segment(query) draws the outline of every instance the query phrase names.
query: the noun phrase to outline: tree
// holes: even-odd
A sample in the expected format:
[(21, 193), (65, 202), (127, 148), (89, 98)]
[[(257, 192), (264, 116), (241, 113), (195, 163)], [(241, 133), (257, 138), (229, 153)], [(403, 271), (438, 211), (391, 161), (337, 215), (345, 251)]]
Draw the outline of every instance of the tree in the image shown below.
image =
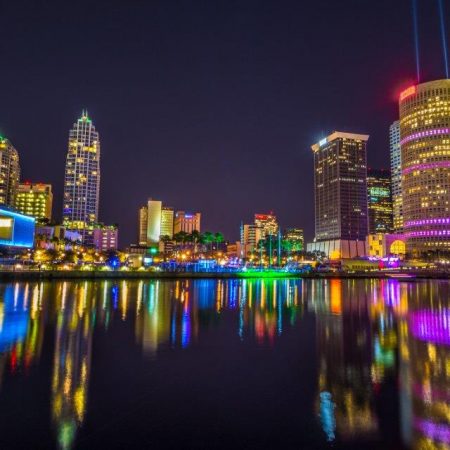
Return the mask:
[(205, 245), (209, 246), (209, 252), (213, 251), (212, 250), (212, 244), (214, 240), (214, 234), (211, 232), (207, 231), (202, 234), (201, 239), (202, 243), (207, 244)]
[(224, 242), (224, 237), (222, 233), (220, 232), (216, 232), (214, 235), (214, 240), (218, 248), (218, 245)]

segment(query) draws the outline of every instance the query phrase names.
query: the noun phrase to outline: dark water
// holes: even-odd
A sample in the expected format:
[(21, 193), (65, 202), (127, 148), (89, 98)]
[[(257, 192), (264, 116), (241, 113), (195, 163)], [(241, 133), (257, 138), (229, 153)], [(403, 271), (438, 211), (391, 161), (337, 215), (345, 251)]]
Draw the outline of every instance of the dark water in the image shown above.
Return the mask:
[(450, 444), (450, 335), (449, 282), (420, 282), (329, 280), (197, 281), (154, 281), (18, 283), (0, 285), (0, 449), (187, 449), (446, 449)]

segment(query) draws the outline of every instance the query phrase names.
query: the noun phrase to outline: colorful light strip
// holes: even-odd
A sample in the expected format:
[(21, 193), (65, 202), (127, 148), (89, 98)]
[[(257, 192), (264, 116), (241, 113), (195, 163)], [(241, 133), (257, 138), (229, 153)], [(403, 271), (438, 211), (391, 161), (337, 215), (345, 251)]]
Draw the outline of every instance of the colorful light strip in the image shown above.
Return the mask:
[(450, 218), (435, 218), (431, 219), (415, 220), (410, 221), (406, 221), (404, 224), (405, 227), (412, 227), (425, 225), (436, 224), (442, 224), (442, 225), (446, 224), (450, 224)]
[(428, 230), (424, 231), (413, 231), (404, 233), (406, 237), (420, 237), (441, 236), (450, 236), (450, 230)]
[(445, 308), (440, 311), (422, 310), (412, 313), (409, 318), (411, 331), (414, 337), (422, 341), (450, 346), (450, 309)]
[(446, 443), (450, 443), (450, 428), (447, 424), (443, 423), (436, 423), (426, 419), (414, 418), (414, 424), (415, 428), (419, 430), (422, 434), (428, 437), (434, 441), (437, 441)]
[(422, 138), (446, 134), (450, 134), (450, 129), (448, 128), (440, 128), (436, 129), (432, 129), (415, 133), (411, 134), (412, 135), (407, 136), (400, 141), (400, 145), (403, 145), (408, 142), (413, 140)]
[(405, 175), (410, 173), (414, 171), (421, 171), (433, 169), (444, 168), (450, 168), (450, 161), (436, 161), (438, 162), (428, 163), (418, 164), (412, 165), (402, 170), (402, 175)]

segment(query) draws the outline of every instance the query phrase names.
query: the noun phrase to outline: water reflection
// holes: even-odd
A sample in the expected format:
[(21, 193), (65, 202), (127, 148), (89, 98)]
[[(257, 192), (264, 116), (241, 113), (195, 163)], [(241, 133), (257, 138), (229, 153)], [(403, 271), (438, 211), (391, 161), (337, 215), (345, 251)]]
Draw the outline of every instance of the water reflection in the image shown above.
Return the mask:
[(143, 359), (157, 364), (160, 353), (185, 352), (200, 344), (219, 327), (232, 327), (232, 336), (239, 342), (277, 351), (277, 341), (287, 331), (296, 332), (306, 315), (315, 317), (315, 331), (309, 336), (307, 345), (315, 346), (317, 363), (315, 401), (310, 415), (315, 418), (324, 443), (383, 442), (392, 432), (392, 422), (397, 425), (398, 440), (407, 448), (445, 449), (450, 445), (450, 335), (449, 282), (431, 282), (401, 283), (394, 281), (317, 280), (313, 281), (285, 280), (180, 280), (172, 282), (152, 281), (122, 281), (39, 283), (17, 283), (0, 285), (0, 388), (20, 377), (29, 377), (40, 363), (44, 338), (52, 342), (51, 414), (56, 446), (62, 449), (75, 448), (79, 428), (83, 426), (89, 413), (89, 382), (94, 362), (92, 352), (96, 329), (111, 335), (111, 346), (118, 345), (111, 331), (124, 324), (133, 328), (135, 346), (141, 350)]

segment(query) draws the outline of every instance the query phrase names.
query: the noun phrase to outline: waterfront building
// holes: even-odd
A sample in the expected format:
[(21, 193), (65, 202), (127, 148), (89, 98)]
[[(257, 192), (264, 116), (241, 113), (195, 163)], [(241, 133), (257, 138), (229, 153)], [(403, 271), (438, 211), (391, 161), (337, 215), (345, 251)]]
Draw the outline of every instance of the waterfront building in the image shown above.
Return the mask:
[(161, 231), (160, 229), (161, 236), (166, 236), (170, 239), (172, 239), (173, 235), (174, 225), (174, 209), (171, 207), (163, 206), (161, 212)]
[(50, 184), (36, 183), (24, 182), (26, 183), (19, 183), (16, 195), (15, 206), (18, 211), (24, 214), (34, 217), (39, 222), (45, 221), (50, 223), (52, 216), (52, 204), (53, 200), (52, 187)]
[(374, 233), (376, 234), (368, 234), (367, 239), (368, 256), (379, 257), (379, 258), (392, 256), (396, 256), (402, 258), (405, 256), (406, 250), (406, 246), (404, 236), (400, 234)]
[(20, 164), (18, 151), (14, 147), (9, 140), (1, 136), (0, 137), (0, 204), (14, 207), (15, 203), (15, 199), (20, 177)]
[(174, 233), (174, 211), (172, 207), (163, 206), (162, 201), (154, 200), (150, 198), (145, 205), (139, 209), (139, 245), (146, 246), (153, 244), (157, 244), (160, 240), (162, 236), (167, 236), (171, 239)]
[(314, 161), (315, 224), (315, 241), (307, 246), (309, 252), (318, 251), (323, 252), (329, 257), (335, 259), (362, 256), (366, 255), (366, 237), (368, 233), (367, 184), (367, 158), (366, 149), (369, 136), (365, 135), (336, 131), (312, 146)]
[(4, 249), (5, 247), (18, 248), (33, 248), (35, 229), (35, 218), (17, 212), (12, 208), (5, 206), (0, 206), (0, 249)]
[(139, 212), (139, 241), (138, 239), (139, 245), (146, 246), (147, 244), (147, 235), (148, 213), (148, 205), (143, 205), (145, 206), (140, 207)]
[(147, 244), (155, 244), (159, 242), (161, 233), (161, 220), (162, 202), (157, 200), (149, 199), (147, 203)]
[(450, 252), (450, 79), (443, 79), (412, 86), (401, 93), (399, 99), (403, 210), (403, 222), (404, 232), (407, 239), (407, 252), (416, 257), (429, 253)]
[(69, 241), (73, 243), (81, 244), (82, 238), (81, 234), (76, 231), (66, 230), (66, 228), (62, 225), (37, 224), (35, 230), (36, 241), (46, 244), (40, 247), (53, 248), (55, 245), (48, 245), (53, 239), (57, 239), (65, 242)]
[(99, 224), (98, 226), (94, 227), (93, 232), (93, 240), (95, 248), (101, 251), (114, 251), (118, 249), (118, 227), (115, 225), (104, 226), (106, 225)]
[(304, 234), (303, 229), (297, 228), (287, 228), (283, 235), (283, 239), (289, 251), (298, 252), (304, 250)]
[(244, 259), (250, 254), (256, 250), (259, 242), (262, 238), (262, 228), (253, 224), (241, 224), (240, 235), (240, 249), (241, 255)]
[(68, 150), (65, 171), (63, 209), (63, 223), (68, 230), (78, 230), (82, 236), (84, 245), (93, 246), (93, 225), (97, 223), (98, 217), (100, 182), (100, 143), (99, 134), (85, 110), (82, 115), (73, 126), (69, 133)]
[(279, 228), (276, 216), (271, 212), (268, 214), (254, 214), (254, 226), (260, 228), (261, 232), (261, 239), (265, 239), (268, 235), (274, 236), (278, 234), (278, 230)]
[(391, 189), (391, 174), (389, 170), (381, 169), (368, 169), (367, 178), (368, 200), (368, 230), (370, 234), (381, 233), (390, 233), (393, 229), (393, 213)]
[(400, 122), (397, 120), (391, 124), (389, 131), (390, 151), (391, 173), (391, 187), (393, 210), (393, 228), (396, 233), (403, 231), (403, 213), (401, 181), (401, 159), (400, 136)]
[(197, 212), (198, 213), (187, 213), (184, 211), (177, 211), (175, 215), (174, 226), (174, 234), (181, 232), (191, 233), (195, 230), (199, 232), (201, 231), (201, 213)]

